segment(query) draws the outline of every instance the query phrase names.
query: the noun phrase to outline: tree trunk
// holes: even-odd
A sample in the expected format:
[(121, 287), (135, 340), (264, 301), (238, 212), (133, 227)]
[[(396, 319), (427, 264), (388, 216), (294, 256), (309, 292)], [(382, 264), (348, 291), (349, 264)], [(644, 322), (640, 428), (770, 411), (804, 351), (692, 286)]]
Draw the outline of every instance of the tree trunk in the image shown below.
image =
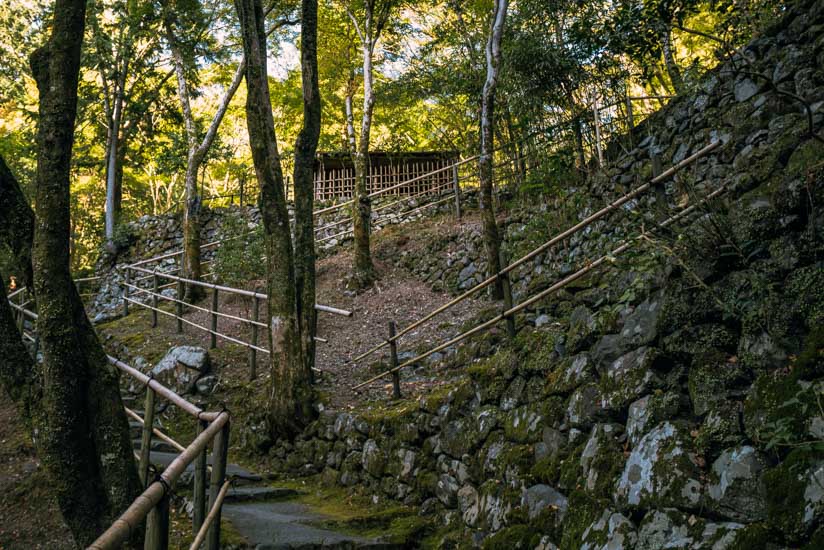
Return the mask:
[(674, 57), (671, 32), (671, 25), (668, 23), (662, 23), (661, 35), (661, 45), (666, 69), (676, 94), (681, 94), (684, 90), (684, 84), (680, 69)]
[(39, 433), (42, 462), (50, 475), (59, 506), (78, 544), (87, 545), (132, 502), (140, 490), (128, 425), (119, 392), (117, 372), (109, 364), (88, 319), (71, 277), (69, 265), (70, 201), (70, 168), (77, 103), (77, 89), (86, 0), (57, 0), (51, 37), (47, 45), (31, 56), (32, 71), (40, 94), (39, 120), (37, 138), (36, 205), (33, 256), (34, 287), (39, 313), (37, 328), (43, 354), (42, 377), (43, 398), (41, 411), (45, 426)]
[[(184, 57), (174, 29), (176, 14), (171, 6), (165, 5), (164, 26), (167, 40), (169, 44), (178, 86), (178, 95), (186, 133), (188, 146), (187, 165), (184, 181), (185, 189), (185, 204), (183, 218), (183, 257), (182, 268), (183, 276), (192, 280), (199, 281), (201, 276), (201, 230), (200, 216), (202, 204), (197, 181), (201, 166), (211, 146), (230, 103), (242, 80), (245, 70), (245, 61), (240, 62), (231, 83), (224, 93), (217, 110), (204, 136), (200, 139), (198, 126), (192, 111)], [(203, 287), (187, 283), (184, 290), (184, 300), (192, 303), (204, 297)]]
[(367, 288), (373, 283), (375, 276), (370, 247), (371, 217), (371, 201), (368, 184), (369, 172), (369, 151), (374, 104), (373, 71), (372, 61), (373, 49), (370, 31), (372, 14), (368, 11), (365, 38), (362, 42), (363, 62), (364, 99), (360, 137), (353, 160), (355, 171), (355, 186), (352, 209), (354, 246), (354, 261), (353, 284), (360, 289)]
[[(494, 138), (494, 107), (501, 53), (501, 41), (509, 0), (495, 0), (491, 29), (486, 48), (487, 74), (483, 89), (481, 119), (481, 151), (479, 161), (479, 172), (481, 192), (481, 205), (483, 224), (483, 235), (489, 269), (489, 275), (492, 276), (500, 271), (500, 238), (495, 216), (493, 201), (493, 166)], [(501, 299), (503, 295), (503, 287), (501, 279), (497, 279), (491, 290), (494, 299)]]
[(298, 136), (295, 147), (294, 185), (295, 203), (295, 283), (301, 336), (303, 359), (310, 377), (314, 366), (316, 324), (317, 326), (315, 279), (315, 251), (313, 217), (314, 185), (314, 165), (321, 127), (321, 104), (318, 77), (317, 44), (317, 0), (301, 0), (301, 57), (303, 108), (303, 127)]
[(122, 117), (123, 97), (118, 93), (115, 101), (112, 119), (110, 121), (109, 138), (107, 146), (106, 187), (105, 226), (105, 236), (108, 245), (111, 249), (119, 209), (116, 205), (117, 199), (117, 178), (120, 142), (120, 129)]
[[(15, 403), (21, 415), (32, 426), (32, 414), (36, 409), (38, 398), (35, 365), (24, 344), (6, 295), (7, 273), (0, 273), (0, 383)], [(15, 266), (15, 273), (19, 286), (32, 287), (31, 246), (34, 229), (34, 216), (16, 180), (1, 155), (0, 158), (0, 246), (6, 246), (11, 252)]]
[(292, 244), (279, 155), (273, 119), (267, 73), (266, 42), (263, 11), (259, 0), (235, 0), (241, 27), (246, 68), (247, 96), (246, 104), (247, 126), (253, 161), (260, 188), (259, 204), (264, 225), (267, 254), (268, 303), (271, 371), (267, 409), (268, 422), (272, 435), (293, 435), (314, 418), (311, 372), (302, 358)]

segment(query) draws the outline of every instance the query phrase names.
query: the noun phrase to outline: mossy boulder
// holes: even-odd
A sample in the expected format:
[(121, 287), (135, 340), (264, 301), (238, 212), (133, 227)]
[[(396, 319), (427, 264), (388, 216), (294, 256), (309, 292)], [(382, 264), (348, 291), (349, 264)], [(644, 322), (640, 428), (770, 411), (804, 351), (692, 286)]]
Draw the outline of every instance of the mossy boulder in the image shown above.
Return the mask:
[(749, 371), (732, 358), (728, 358), (723, 353), (701, 353), (694, 361), (688, 375), (688, 388), (690, 397), (695, 415), (702, 416), (714, 407), (728, 398), (731, 392), (746, 385), (750, 380)]
[(795, 445), (805, 439), (809, 424), (818, 411), (817, 395), (824, 391), (824, 380), (813, 382), (800, 379), (800, 369), (788, 373), (779, 371), (763, 374), (757, 378), (748, 393), (744, 406), (744, 424), (747, 435), (760, 446), (767, 447)]
[(612, 509), (605, 509), (597, 520), (591, 523), (582, 534), (580, 550), (629, 550), (635, 548), (637, 541), (637, 534), (635, 526), (627, 517)]
[(536, 403), (520, 407), (509, 412), (506, 416), (503, 424), (506, 437), (510, 440), (519, 443), (534, 443), (540, 440), (546, 420), (546, 407), (545, 403)]
[(619, 357), (612, 362), (601, 372), (600, 385), (600, 392), (606, 407), (615, 411), (619, 411), (624, 409), (635, 400), (654, 389), (662, 387), (663, 382), (653, 367), (661, 356), (659, 351), (654, 348), (646, 347), (641, 347)]
[(766, 457), (752, 446), (741, 446), (726, 450), (714, 461), (710, 473), (710, 482), (707, 487), (707, 497), (708, 508), (718, 515), (732, 520), (750, 523), (764, 519), (766, 512), (765, 502), (766, 488), (763, 482), (762, 475), (768, 464)]
[(779, 529), (790, 542), (799, 543), (824, 521), (824, 451), (816, 451), (802, 448), (794, 451), (778, 466), (764, 473), (764, 481), (769, 489), (767, 493), (767, 512), (768, 522)]
[(630, 444), (634, 447), (648, 431), (666, 419), (674, 417), (678, 413), (681, 403), (681, 398), (679, 393), (658, 391), (634, 401), (629, 407), (626, 425), (627, 436)]
[(464, 455), (473, 451), (479, 446), (482, 441), (480, 432), (478, 430), (478, 425), (467, 418), (459, 418), (446, 423), (441, 433), (440, 440), (441, 449), (451, 457), (459, 459)]
[(620, 506), (648, 508), (669, 506), (684, 509), (696, 509), (701, 505), (703, 488), (701, 480), (701, 472), (692, 448), (692, 441), (684, 428), (670, 422), (663, 422), (657, 426), (644, 436), (628, 458), (615, 490), (615, 500)]
[(567, 394), (585, 383), (591, 382), (595, 380), (595, 373), (592, 361), (587, 353), (580, 354), (566, 358), (559, 362), (552, 372), (547, 376), (547, 392), (551, 394)]
[(624, 431), (623, 426), (616, 424), (596, 424), (591, 431), (580, 457), (581, 476), (584, 480), (584, 486), (585, 490), (597, 497), (610, 497), (616, 479), (623, 469), (625, 459), (620, 440), (624, 439)]

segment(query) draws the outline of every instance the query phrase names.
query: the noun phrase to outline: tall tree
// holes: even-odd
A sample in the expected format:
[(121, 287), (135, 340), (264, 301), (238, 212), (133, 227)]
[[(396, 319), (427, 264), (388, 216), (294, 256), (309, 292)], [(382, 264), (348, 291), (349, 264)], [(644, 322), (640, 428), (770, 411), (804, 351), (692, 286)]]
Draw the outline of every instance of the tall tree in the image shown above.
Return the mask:
[[(495, 101), (501, 58), (501, 44), (508, 7), (508, 0), (495, 0), (490, 31), (486, 47), (487, 77), (483, 88), (480, 131), (481, 135), (481, 148), (479, 160), (479, 170), (481, 194), (481, 206), (483, 222), (483, 235), (490, 275), (500, 272), (500, 238), (495, 215), (493, 200), (493, 168), (495, 109)], [(501, 279), (497, 279), (492, 290), (494, 298), (500, 299), (503, 295), (503, 288)]]
[(120, 222), (122, 198), (123, 165), (130, 136), (139, 120), (157, 97), (158, 89), (163, 86), (172, 73), (168, 73), (155, 82), (148, 77), (155, 71), (160, 60), (158, 54), (160, 47), (157, 22), (151, 2), (143, 0), (97, 0), (89, 3), (90, 33), (93, 47), (88, 56), (101, 81), (101, 95), (106, 133), (105, 162), (106, 198), (105, 217), (105, 239), (111, 249), (116, 224)]
[(263, 221), (267, 255), (267, 271), (268, 307), (271, 370), (267, 413), (270, 429), (274, 434), (288, 435), (296, 432), (314, 417), (310, 367), (303, 357), (300, 322), (295, 284), (295, 266), (281, 165), (272, 111), (267, 71), (266, 38), (264, 27), (264, 15), (260, 0), (235, 0), (241, 28), (246, 69), (247, 97), (246, 103), (247, 125), (254, 166), (260, 189), (259, 204)]
[(35, 233), (32, 253), (34, 290), (39, 312), (37, 324), (43, 355), (41, 412), (44, 424), (38, 434), (43, 462), (51, 477), (59, 506), (78, 543), (85, 546), (133, 501), (140, 489), (127, 422), (120, 397), (117, 372), (109, 363), (89, 321), (71, 277), (69, 265), (70, 209), (70, 170), (77, 105), (77, 90), (86, 6), (86, 0), (56, 0), (51, 35), (47, 44), (31, 55), (31, 68), (40, 93), (37, 150)]
[(313, 215), (315, 157), (320, 136), (321, 124), (321, 102), (319, 85), (317, 52), (318, 0), (301, 0), (301, 58), (303, 109), (303, 126), (296, 141), (294, 175), (295, 207), (295, 282), (303, 357), (306, 366), (304, 370), (311, 375), (315, 357), (315, 337), (317, 325), (315, 279), (315, 257)]
[[(361, 0), (346, 4), (345, 8), (354, 26), (359, 39), (362, 53), (363, 89), (363, 107), (359, 137), (353, 158), (355, 173), (355, 185), (352, 210), (354, 245), (353, 283), (358, 288), (365, 288), (371, 285), (375, 278), (375, 272), (370, 249), (371, 200), (369, 196), (368, 182), (369, 170), (369, 152), (375, 100), (373, 60), (375, 49), (394, 9), (399, 5), (398, 0)], [(355, 140), (354, 125), (347, 123), (350, 144)], [(347, 120), (352, 119), (350, 102)]]
[[(192, 280), (199, 280), (201, 276), (201, 257), (200, 218), (202, 203), (198, 187), (198, 174), (215, 139), (217, 132), (232, 99), (242, 80), (245, 69), (243, 60), (238, 66), (231, 82), (224, 92), (217, 109), (206, 132), (202, 135), (191, 106), (192, 92), (188, 76), (193, 68), (187, 61), (194, 59), (190, 52), (184, 52), (184, 43), (181, 38), (180, 11), (176, 2), (172, 0), (165, 3), (163, 16), (165, 36), (170, 50), (177, 82), (179, 102), (183, 118), (188, 149), (186, 170), (184, 179), (185, 193), (185, 202), (183, 218), (183, 261), (182, 270), (185, 277)], [(204, 292), (201, 286), (186, 283), (184, 300), (193, 302), (201, 298)]]

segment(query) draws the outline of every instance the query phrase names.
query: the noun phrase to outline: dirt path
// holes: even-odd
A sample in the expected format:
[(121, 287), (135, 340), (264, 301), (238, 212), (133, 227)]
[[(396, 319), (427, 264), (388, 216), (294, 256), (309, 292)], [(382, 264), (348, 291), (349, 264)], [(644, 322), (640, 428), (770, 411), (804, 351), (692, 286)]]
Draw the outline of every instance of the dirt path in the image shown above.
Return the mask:
[[(351, 310), (355, 315), (351, 318), (323, 315), (319, 317), (318, 335), (329, 342), (318, 344), (316, 365), (323, 371), (319, 384), (326, 406), (336, 410), (353, 409), (364, 400), (385, 399), (391, 396), (391, 381), (377, 382), (355, 393), (350, 388), (388, 367), (389, 355), (387, 347), (355, 364), (352, 359), (384, 341), (388, 336), (388, 322), (395, 321), (399, 331), (451, 299), (448, 294), (432, 291), (430, 286), (413, 277), (405, 270), (385, 262), (375, 261), (380, 277), (374, 288), (357, 295), (347, 293), (341, 273), (348, 273), (351, 268), (351, 252), (347, 250), (320, 262), (318, 266), (318, 300)], [(483, 303), (473, 300), (467, 300), (403, 337), (399, 346), (400, 355), (430, 347), (457, 333), (462, 323), (472, 317)], [(416, 393), (426, 387), (437, 384), (437, 376), (423, 368), (401, 372), (401, 387), (403, 394)]]
[(61, 550), (74, 548), (73, 538), (63, 522), (56, 502), (49, 490), (49, 481), (34, 453), (34, 449), (25, 428), (9, 398), (4, 391), (0, 391), (0, 549), (6, 550), (49, 549)]

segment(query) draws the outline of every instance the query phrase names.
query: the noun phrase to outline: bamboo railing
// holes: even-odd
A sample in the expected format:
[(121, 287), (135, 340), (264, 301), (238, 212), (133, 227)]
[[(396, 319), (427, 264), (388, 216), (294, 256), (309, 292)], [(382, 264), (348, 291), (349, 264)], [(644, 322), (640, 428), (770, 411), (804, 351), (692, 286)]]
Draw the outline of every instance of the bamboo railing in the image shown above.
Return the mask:
[[(137, 453), (138, 472), (145, 489), (117, 520), (87, 548), (91, 550), (111, 550), (121, 548), (145, 522), (144, 550), (167, 550), (169, 546), (170, 506), (171, 493), (183, 472), (194, 462), (193, 510), (192, 523), (198, 545), (190, 547), (195, 550), (205, 541), (209, 550), (220, 550), (220, 518), (223, 501), (229, 481), (226, 476), (230, 421), (229, 412), (206, 412), (158, 381), (112, 356), (107, 356), (108, 362), (146, 388), (144, 417), (124, 406), (125, 413), (142, 424), (140, 449)], [(184, 446), (154, 427), (156, 397), (163, 398), (196, 420), (198, 434), (188, 446)], [(150, 475), (152, 437), (157, 437), (174, 447), (180, 454), (153, 480)], [(10, 299), (9, 303), (19, 314), (37, 321), (38, 315)], [(21, 335), (37, 343), (36, 332), (22, 330)], [(207, 453), (210, 442), (212, 446), (212, 466), (207, 468)], [(210, 475), (208, 513), (206, 496), (207, 470)], [(9, 295), (9, 299), (26, 293), (24, 288)]]
[[(128, 316), (130, 304), (152, 311), (151, 325), (154, 329), (158, 324), (158, 314), (176, 319), (178, 333), (182, 333), (184, 324), (210, 334), (210, 348), (216, 348), (220, 339), (245, 347), (248, 351), (249, 379), (254, 380), (257, 376), (257, 353), (271, 354), (270, 350), (259, 343), (259, 329), (268, 329), (268, 325), (260, 319), (261, 304), (269, 299), (266, 294), (188, 279), (183, 277), (132, 265), (124, 266), (125, 277), (123, 298), (124, 314)], [(252, 309), (251, 318), (220, 312), (219, 293), (240, 296), (252, 299)], [(185, 302), (178, 297), (182, 295), (182, 288), (186, 283), (211, 290), (211, 307), (207, 308)], [(250, 342), (218, 331), (218, 322), (221, 318), (236, 321), (251, 328)], [(184, 308), (209, 314), (210, 326), (203, 326), (183, 316)], [(350, 311), (316, 303), (315, 308), (319, 312), (348, 317), (354, 314)], [(178, 287), (177, 297), (165, 296), (159, 290), (170, 285), (160, 285), (161, 279), (167, 279)], [(146, 276), (134, 280), (152, 280), (151, 290), (132, 283), (132, 274), (142, 274)], [(175, 313), (158, 307), (161, 301), (175, 304), (176, 309)], [(132, 292), (147, 296), (151, 299), (150, 305), (132, 297)], [(316, 341), (325, 342), (321, 337)]]
[[(496, 318), (494, 323), (481, 325), (485, 328), (493, 325), (503, 318), (510, 319), (509, 323), (510, 333), (515, 324), (511, 320), (511, 315), (521, 310), (511, 305), (511, 295), (507, 298), (506, 288), (509, 284), (509, 273), (539, 255), (617, 209), (631, 200), (660, 184), (682, 169), (690, 165), (719, 147), (722, 143), (716, 140), (644, 184), (624, 195), (583, 220), (556, 235), (546, 242), (512, 263), (501, 262), (505, 267), (499, 272), (489, 277), (455, 298), (399, 331), (393, 331), (385, 341), (371, 348), (353, 359), (356, 363), (386, 346), (395, 345), (405, 335), (499, 280), (505, 285), (505, 316)], [(438, 346), (434, 349), (352, 388), (356, 390), (389, 374), (395, 373), (399, 370), (431, 354), (444, 349), (456, 341), (450, 341), (448, 345)], [(478, 331), (473, 329), (466, 337)], [(574, 280), (570, 279), (564, 285)]]

